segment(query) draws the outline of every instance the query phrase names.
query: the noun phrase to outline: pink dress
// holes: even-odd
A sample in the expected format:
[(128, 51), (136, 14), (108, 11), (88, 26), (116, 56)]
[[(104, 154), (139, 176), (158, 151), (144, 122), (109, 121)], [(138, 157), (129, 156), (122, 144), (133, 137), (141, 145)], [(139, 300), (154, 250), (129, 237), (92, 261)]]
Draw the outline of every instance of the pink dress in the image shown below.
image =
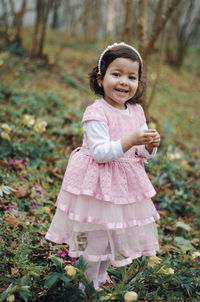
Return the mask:
[[(46, 235), (46, 239), (58, 243), (67, 243), (69, 246), (69, 253), (71, 257), (77, 257), (84, 254), (84, 257), (90, 261), (101, 261), (110, 260), (114, 266), (122, 266), (131, 263), (133, 259), (143, 256), (154, 256), (159, 249), (156, 223), (154, 222), (160, 218), (151, 199), (156, 193), (144, 169), (144, 164), (145, 158), (138, 157), (137, 150), (137, 146), (133, 147), (125, 153), (123, 157), (104, 163), (98, 163), (92, 157), (87, 142), (87, 137), (84, 135), (82, 147), (78, 148), (73, 151), (68, 163), (59, 195), (56, 203), (57, 209), (49, 229)], [(143, 110), (141, 106), (137, 104), (133, 105), (127, 104), (131, 115), (124, 115), (101, 99), (96, 101), (86, 109), (82, 122), (94, 120), (106, 123), (109, 127), (110, 140), (115, 141), (131, 133), (140, 129), (146, 122)], [(85, 253), (87, 246), (87, 232), (102, 230), (106, 231), (109, 243), (109, 249), (104, 253), (100, 255), (94, 255)]]

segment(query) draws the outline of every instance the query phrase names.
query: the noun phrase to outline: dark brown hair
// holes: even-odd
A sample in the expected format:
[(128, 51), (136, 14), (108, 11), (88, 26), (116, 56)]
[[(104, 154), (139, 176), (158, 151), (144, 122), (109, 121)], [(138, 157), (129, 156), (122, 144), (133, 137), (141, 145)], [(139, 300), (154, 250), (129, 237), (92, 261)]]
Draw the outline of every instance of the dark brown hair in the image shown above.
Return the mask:
[[(127, 102), (131, 104), (137, 103), (141, 103), (142, 99), (142, 96), (145, 90), (146, 86), (146, 84), (142, 76), (142, 69), (141, 62), (136, 52), (135, 52), (131, 49), (127, 47), (115, 47), (110, 50), (109, 50), (104, 54), (102, 59), (100, 69), (101, 67), (101, 74), (102, 80), (104, 77), (107, 69), (110, 64), (116, 59), (121, 57), (124, 58), (130, 59), (135, 62), (135, 61), (138, 62), (139, 66), (138, 75), (138, 87), (136, 92), (134, 96), (130, 99)], [(96, 94), (104, 96), (104, 92), (103, 88), (99, 86), (97, 79), (98, 71), (98, 64), (97, 64), (89, 75), (90, 85), (91, 90)]]

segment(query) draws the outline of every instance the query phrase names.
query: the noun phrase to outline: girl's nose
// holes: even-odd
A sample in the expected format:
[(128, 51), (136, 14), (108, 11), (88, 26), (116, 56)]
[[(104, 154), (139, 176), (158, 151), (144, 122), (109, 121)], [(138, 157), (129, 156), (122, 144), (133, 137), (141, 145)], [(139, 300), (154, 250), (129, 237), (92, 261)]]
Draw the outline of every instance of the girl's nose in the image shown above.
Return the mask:
[(121, 77), (120, 80), (120, 84), (122, 85), (126, 85), (127, 83), (127, 81), (125, 77)]

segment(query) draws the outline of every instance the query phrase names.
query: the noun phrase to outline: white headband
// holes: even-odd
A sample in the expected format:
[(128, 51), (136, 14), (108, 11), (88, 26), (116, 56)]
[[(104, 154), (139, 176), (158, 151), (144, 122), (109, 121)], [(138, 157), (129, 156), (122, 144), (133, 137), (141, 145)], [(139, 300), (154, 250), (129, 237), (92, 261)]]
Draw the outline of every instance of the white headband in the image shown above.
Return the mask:
[(99, 58), (98, 65), (98, 72), (101, 73), (101, 62), (104, 55), (108, 50), (112, 50), (111, 49), (119, 46), (126, 47), (132, 50), (137, 54), (140, 61), (142, 67), (142, 59), (140, 54), (135, 48), (130, 45), (123, 42), (120, 43), (115, 43), (111, 45), (108, 45), (108, 46), (101, 54)]

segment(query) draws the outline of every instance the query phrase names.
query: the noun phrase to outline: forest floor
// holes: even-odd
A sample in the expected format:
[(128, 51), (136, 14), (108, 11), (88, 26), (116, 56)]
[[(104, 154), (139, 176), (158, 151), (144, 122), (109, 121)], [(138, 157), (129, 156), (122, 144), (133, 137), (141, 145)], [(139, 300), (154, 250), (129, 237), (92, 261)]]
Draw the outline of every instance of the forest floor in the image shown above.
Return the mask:
[[(74, 301), (124, 301), (125, 291), (136, 291), (140, 301), (166, 302), (199, 301), (200, 290), (198, 286), (200, 254), (198, 250), (200, 245), (199, 234), (200, 220), (199, 216), (200, 204), (200, 158), (199, 131), (200, 127), (199, 110), (199, 84), (198, 51), (191, 50), (182, 68), (178, 71), (164, 63), (161, 68), (161, 76), (150, 111), (150, 115), (156, 123), (157, 127), (161, 134), (162, 143), (156, 158), (149, 160), (146, 169), (157, 191), (154, 202), (161, 216), (158, 229), (161, 249), (157, 258), (150, 260), (143, 256), (127, 267), (118, 269), (110, 268), (110, 275), (113, 280), (113, 288), (106, 287), (103, 292), (97, 293), (84, 277), (84, 264), (81, 259), (69, 259), (67, 245), (56, 245), (48, 242), (43, 238), (55, 211), (54, 206), (70, 152), (81, 143), (82, 137), (81, 117), (84, 110), (96, 97), (91, 93), (88, 83), (88, 74), (95, 63), (102, 47), (102, 43), (88, 44), (75, 42), (64, 45), (61, 36), (50, 35), (47, 40), (45, 52), (49, 55), (48, 62), (43, 59), (30, 59), (25, 52), (20, 55), (10, 53), (15, 51), (8, 48), (0, 53), (0, 100), (1, 104), (0, 119), (0, 153), (1, 175), (0, 194), (1, 224), (0, 255), (1, 259), (0, 270), (0, 302), (14, 297), (15, 301)], [(150, 94), (156, 71), (156, 55), (150, 64), (149, 71), (149, 87), (146, 94)], [(75, 268), (75, 276), (71, 276), (63, 269), (68, 263)], [(80, 280), (87, 286), (84, 294), (77, 288)]]

